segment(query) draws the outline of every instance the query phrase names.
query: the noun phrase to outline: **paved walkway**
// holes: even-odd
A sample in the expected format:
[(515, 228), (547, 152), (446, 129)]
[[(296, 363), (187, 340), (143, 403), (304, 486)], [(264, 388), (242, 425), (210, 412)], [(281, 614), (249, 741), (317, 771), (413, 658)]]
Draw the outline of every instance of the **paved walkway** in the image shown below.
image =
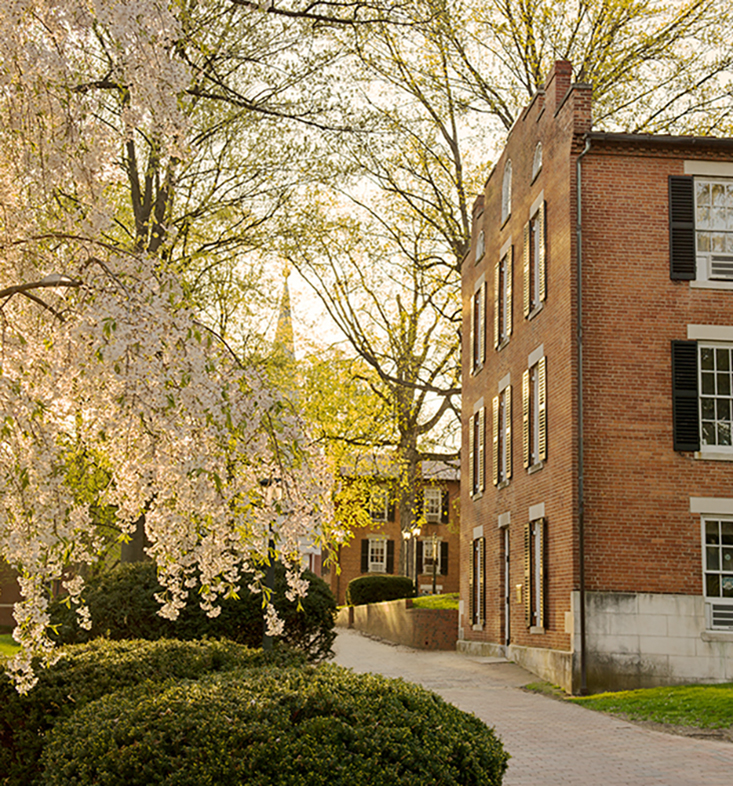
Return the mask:
[(336, 663), (359, 672), (372, 672), (391, 677), (402, 677), (436, 692), (459, 708), (473, 713), (495, 729), (512, 757), (503, 786), (733, 786), (733, 743), (692, 739), (649, 730), (578, 706), (522, 691), (517, 687), (538, 679), (515, 664), (496, 658), (471, 658), (451, 652), (425, 652), (374, 640), (350, 630), (340, 630), (335, 645)]

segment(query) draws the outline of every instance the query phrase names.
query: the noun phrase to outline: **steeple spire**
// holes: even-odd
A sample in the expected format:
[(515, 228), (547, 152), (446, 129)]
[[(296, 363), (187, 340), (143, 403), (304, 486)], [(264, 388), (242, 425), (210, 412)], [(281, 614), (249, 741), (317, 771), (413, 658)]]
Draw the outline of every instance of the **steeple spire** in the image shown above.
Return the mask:
[(290, 273), (290, 269), (286, 268), (284, 274), (284, 282), (277, 325), (274, 342), (275, 349), (280, 352), (289, 360), (294, 360), (295, 356), (294, 349), (294, 338), (288, 281)]

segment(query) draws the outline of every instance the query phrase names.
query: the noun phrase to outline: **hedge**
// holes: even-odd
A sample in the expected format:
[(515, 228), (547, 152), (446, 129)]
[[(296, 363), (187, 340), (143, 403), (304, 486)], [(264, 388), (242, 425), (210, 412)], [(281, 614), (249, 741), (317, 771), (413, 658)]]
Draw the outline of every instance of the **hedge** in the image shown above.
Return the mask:
[(115, 642), (99, 639), (87, 644), (66, 647), (55, 664), (39, 672), (39, 683), (26, 695), (20, 696), (0, 665), (0, 783), (4, 786), (27, 786), (37, 783), (40, 776), (39, 759), (48, 731), (56, 722), (89, 703), (127, 686), (147, 685), (185, 678), (194, 679), (206, 674), (244, 668), (263, 668), (278, 664), (305, 664), (305, 657), (301, 654), (282, 651), (268, 654), (226, 641), (181, 642), (176, 640)]
[(149, 684), (108, 696), (84, 707), (54, 727), (43, 755), (43, 786), (204, 786), (353, 786), (358, 783), (373, 786), (500, 786), (508, 757), (493, 732), (474, 716), (463, 712), (416, 685), (371, 675), (360, 675), (329, 665), (262, 671), (253, 670), (205, 676), (198, 680), (163, 686)]
[(382, 575), (357, 577), (349, 582), (346, 592), (346, 603), (351, 606), (411, 597), (415, 595), (414, 585), (411, 579), (402, 576)]
[[(248, 592), (246, 578), (239, 599), (222, 600), (220, 615), (210, 619), (193, 598), (175, 622), (163, 619), (157, 613), (160, 606), (153, 595), (160, 592), (155, 564), (150, 562), (124, 564), (90, 582), (84, 594), (92, 616), (92, 628), (88, 632), (79, 627), (75, 612), (57, 600), (51, 608), (52, 624), (58, 626), (56, 638), (59, 643), (80, 643), (101, 636), (112, 639), (141, 638), (151, 640), (166, 638), (189, 640), (204, 637), (224, 637), (253, 648), (261, 646), (263, 633), (262, 596)], [(308, 570), (303, 575), (310, 583), (307, 596), (301, 600), (301, 610), (296, 601), (289, 601), (285, 595), (287, 589), (284, 566), (277, 564), (275, 568), (274, 604), (285, 623), (285, 629), (280, 641), (305, 653), (309, 659), (316, 661), (332, 656), (336, 603), (327, 583)]]

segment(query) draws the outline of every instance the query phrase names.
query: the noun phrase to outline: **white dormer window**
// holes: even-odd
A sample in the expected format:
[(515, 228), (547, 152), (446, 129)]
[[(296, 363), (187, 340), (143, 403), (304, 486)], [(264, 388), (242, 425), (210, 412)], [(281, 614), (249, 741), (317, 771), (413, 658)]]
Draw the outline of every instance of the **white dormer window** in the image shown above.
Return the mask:
[(512, 164), (510, 159), (505, 165), (502, 186), (502, 208), (501, 223), (503, 224), (511, 214), (512, 171)]
[(535, 148), (532, 167), (532, 180), (534, 180), (539, 173), (542, 167), (542, 143), (538, 142)]
[(485, 251), (485, 235), (482, 229), (479, 233), (477, 240), (475, 256), (475, 262), (477, 263), (484, 257)]

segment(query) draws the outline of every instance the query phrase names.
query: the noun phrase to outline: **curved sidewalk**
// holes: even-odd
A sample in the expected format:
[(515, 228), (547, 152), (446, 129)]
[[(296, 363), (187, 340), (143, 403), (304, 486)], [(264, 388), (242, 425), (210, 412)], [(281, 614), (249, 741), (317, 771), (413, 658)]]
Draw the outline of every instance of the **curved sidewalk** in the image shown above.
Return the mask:
[(471, 658), (451, 652), (427, 652), (374, 640), (351, 630), (340, 629), (335, 645), (335, 662), (358, 672), (374, 672), (390, 677), (401, 677), (434, 691), (461, 709), (472, 712), (495, 729), (512, 757), (503, 786), (731, 786), (733, 782), (733, 745), (725, 742), (693, 739), (652, 731), (582, 707), (517, 689), (537, 678), (514, 664), (499, 658)]

